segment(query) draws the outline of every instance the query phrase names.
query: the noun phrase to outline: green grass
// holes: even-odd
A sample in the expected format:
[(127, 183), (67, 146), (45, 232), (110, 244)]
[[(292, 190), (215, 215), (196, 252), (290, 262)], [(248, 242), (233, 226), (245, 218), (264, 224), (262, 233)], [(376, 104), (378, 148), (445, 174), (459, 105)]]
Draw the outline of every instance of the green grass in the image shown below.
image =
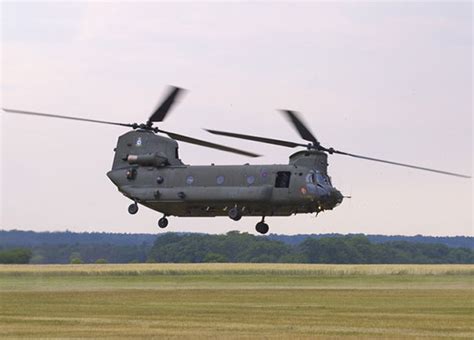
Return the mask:
[(285, 338), (342, 337), (405, 338), (474, 337), (474, 266), (364, 266), (220, 264), (192, 265), (136, 264), (128, 265), (20, 266), (0, 266), (0, 338), (37, 337), (49, 338), (80, 337), (178, 337), (261, 338), (270, 337)]

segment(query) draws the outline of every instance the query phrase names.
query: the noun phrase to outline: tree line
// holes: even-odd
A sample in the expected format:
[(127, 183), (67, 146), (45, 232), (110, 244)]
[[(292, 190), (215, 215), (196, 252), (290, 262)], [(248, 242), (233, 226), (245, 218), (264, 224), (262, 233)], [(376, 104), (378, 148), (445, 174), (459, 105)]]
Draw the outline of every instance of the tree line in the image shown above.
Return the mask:
[(140, 244), (124, 245), (122, 239), (119, 244), (105, 243), (106, 239), (99, 243), (76, 243), (56, 244), (50, 243), (19, 247), (10, 247), (0, 244), (0, 263), (31, 263), (35, 264), (52, 263), (106, 263), (159, 262), (191, 263), (210, 262), (308, 263), (352, 263), (357, 264), (424, 263), (428, 264), (445, 263), (474, 263), (474, 250), (467, 248), (454, 248), (435, 243), (416, 243), (404, 241), (395, 241), (380, 243), (373, 242), (365, 235), (338, 235), (316, 238), (308, 237), (295, 245), (267, 237), (233, 231), (222, 235), (165, 233), (154, 237), (154, 243), (144, 241)]
[(18, 248), (13, 248), (15, 249), (11, 249), (0, 251), (0, 264), (24, 264), (29, 263), (32, 256), (32, 252), (30, 249)]
[(378, 244), (372, 242), (364, 235), (327, 237), (318, 239), (308, 238), (297, 245), (292, 246), (279, 241), (237, 232), (230, 232), (224, 235), (202, 235), (196, 234), (186, 235), (166, 234), (156, 240), (149, 254), (149, 261), (164, 262), (188, 262), (192, 263), (207, 262), (225, 262), (310, 263), (351, 264), (381, 264), (402, 263), (427, 264), (450, 263), (474, 263), (474, 251), (467, 248), (451, 248), (442, 244), (428, 244), (397, 241)]
[[(163, 234), (125, 233), (97, 232), (73, 232), (69, 231), (57, 232), (40, 232), (17, 230), (0, 230), (0, 248), (10, 247), (27, 247), (40, 246), (48, 244), (53, 245), (64, 244), (62, 245), (87, 244), (106, 244), (128, 246), (140, 246), (144, 243), (152, 245), (157, 237)], [(413, 236), (395, 235), (365, 235), (372, 243), (383, 243), (395, 241), (405, 241), (415, 243), (426, 243), (430, 244), (437, 243), (446, 245), (450, 247), (458, 247), (474, 249), (474, 237), (470, 236), (429, 236), (417, 235)], [(309, 238), (315, 239), (344, 236), (346, 235), (334, 233), (327, 234), (300, 234), (294, 235), (274, 234), (270, 234), (266, 237), (273, 240), (278, 240), (290, 245), (297, 245)], [(364, 234), (350, 234), (346, 236), (356, 236)]]
[(147, 261), (151, 246), (145, 243), (137, 246), (126, 246), (106, 244), (59, 244), (53, 245), (49, 244), (36, 246), (29, 248), (24, 248), (0, 249), (0, 263), (11, 263), (50, 264), (89, 263), (142, 263)]

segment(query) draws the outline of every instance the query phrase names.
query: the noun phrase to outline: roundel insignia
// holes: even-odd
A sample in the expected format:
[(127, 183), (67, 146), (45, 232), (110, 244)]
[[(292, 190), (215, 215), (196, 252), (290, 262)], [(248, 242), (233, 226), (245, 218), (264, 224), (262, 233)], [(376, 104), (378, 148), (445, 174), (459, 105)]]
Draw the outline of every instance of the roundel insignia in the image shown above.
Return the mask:
[(305, 187), (301, 187), (300, 190), (300, 192), (304, 195), (308, 194), (307, 193), (307, 189)]

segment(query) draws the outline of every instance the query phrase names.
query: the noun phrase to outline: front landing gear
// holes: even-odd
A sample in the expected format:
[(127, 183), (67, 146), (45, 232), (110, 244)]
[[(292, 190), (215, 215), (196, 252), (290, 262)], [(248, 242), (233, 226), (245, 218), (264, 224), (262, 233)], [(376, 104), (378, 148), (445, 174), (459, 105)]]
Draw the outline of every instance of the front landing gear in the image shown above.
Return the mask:
[(166, 228), (168, 225), (168, 220), (165, 215), (164, 217), (160, 218), (158, 222), (158, 226), (161, 228)]
[(128, 208), (128, 212), (133, 215), (137, 213), (139, 208), (138, 207), (137, 203), (135, 201), (134, 203), (130, 204)]
[(261, 234), (266, 234), (269, 230), (269, 226), (264, 221), (265, 217), (262, 217), (262, 221), (258, 222), (256, 225), (256, 231)]

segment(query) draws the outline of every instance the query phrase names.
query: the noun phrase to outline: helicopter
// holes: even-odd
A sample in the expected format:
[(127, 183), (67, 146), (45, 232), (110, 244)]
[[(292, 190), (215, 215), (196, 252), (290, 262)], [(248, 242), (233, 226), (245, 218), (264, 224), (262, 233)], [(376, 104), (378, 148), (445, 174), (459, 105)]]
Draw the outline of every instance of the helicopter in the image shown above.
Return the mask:
[(332, 180), (328, 173), (328, 156), (334, 154), (465, 178), (472, 178), (467, 175), (375, 158), (341, 151), (321, 144), (295, 111), (289, 110), (281, 110), (302, 138), (307, 143), (303, 143), (216, 130), (205, 130), (211, 134), (254, 141), (291, 148), (303, 148), (289, 156), (289, 164), (251, 165), (187, 165), (179, 158), (179, 149), (177, 141), (189, 143), (254, 158), (261, 155), (250, 152), (206, 141), (164, 130), (153, 124), (163, 122), (174, 105), (185, 91), (181, 87), (170, 86), (167, 94), (145, 123), (123, 123), (12, 109), (3, 109), (6, 113), (24, 114), (52, 118), (56, 118), (127, 127), (132, 129), (118, 138), (111, 170), (106, 173), (108, 177), (123, 195), (133, 201), (128, 207), (128, 212), (133, 215), (137, 213), (141, 205), (164, 214), (158, 221), (159, 228), (167, 228), (169, 216), (186, 217), (206, 217), (227, 216), (236, 222), (245, 216), (258, 216), (262, 218), (254, 227), (259, 234), (266, 234), (270, 229), (264, 218), (268, 216), (286, 216), (311, 213), (318, 214), (324, 211), (333, 209), (342, 203), (345, 196), (332, 184)]

